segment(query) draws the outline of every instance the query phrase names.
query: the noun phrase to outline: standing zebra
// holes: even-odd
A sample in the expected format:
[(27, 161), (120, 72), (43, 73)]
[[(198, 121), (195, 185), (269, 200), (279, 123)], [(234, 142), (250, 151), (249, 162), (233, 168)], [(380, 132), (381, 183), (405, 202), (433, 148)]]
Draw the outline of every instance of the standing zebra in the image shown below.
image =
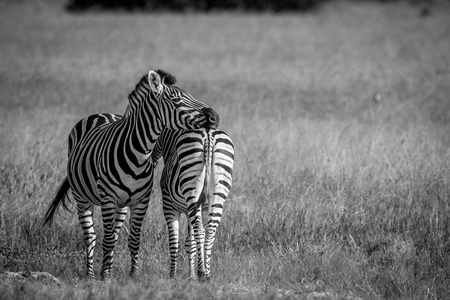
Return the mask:
[[(169, 232), (170, 270), (170, 277), (174, 277), (177, 269), (177, 259), (179, 248), (179, 224), (180, 214), (187, 214), (188, 220), (185, 248), (189, 258), (190, 277), (195, 279), (195, 263), (194, 259), (196, 252), (198, 261), (197, 276), (201, 279), (210, 279), (210, 267), (211, 251), (214, 243), (216, 231), (220, 223), (224, 203), (230, 191), (232, 182), (232, 173), (234, 162), (234, 146), (229, 136), (223, 131), (206, 129), (173, 131), (169, 129), (164, 129), (158, 139), (151, 155), (155, 163), (162, 155), (165, 165), (161, 177), (161, 186), (163, 206), (163, 210)], [(208, 212), (208, 217), (206, 225), (206, 236), (202, 221), (202, 205)], [(210, 197), (210, 189), (209, 185), (212, 174), (212, 197)]]
[(140, 231), (146, 213), (153, 184), (154, 165), (150, 157), (154, 145), (161, 131), (167, 127), (175, 130), (184, 129), (217, 128), (219, 118), (214, 110), (195, 99), (187, 92), (173, 85), (176, 81), (174, 76), (162, 70), (152, 71), (142, 78), (128, 97), (129, 103), (124, 117), (112, 114), (96, 114), (83, 119), (76, 124), (69, 134), (69, 154), (67, 176), (62, 183), (56, 196), (46, 212), (44, 224), (52, 221), (53, 215), (61, 202), (66, 209), (66, 196), (70, 191), (77, 204), (77, 210), (79, 221), (84, 233), (84, 238), (87, 249), (87, 276), (94, 278), (93, 260), (96, 237), (93, 226), (93, 217), (94, 205), (101, 206), (104, 235), (102, 244), (103, 256), (101, 275), (102, 279), (108, 278), (112, 272), (114, 249), (120, 229), (126, 217), (128, 206), (130, 210), (130, 231), (128, 246), (131, 253), (131, 266), (130, 277), (138, 272), (138, 254), (140, 243)]

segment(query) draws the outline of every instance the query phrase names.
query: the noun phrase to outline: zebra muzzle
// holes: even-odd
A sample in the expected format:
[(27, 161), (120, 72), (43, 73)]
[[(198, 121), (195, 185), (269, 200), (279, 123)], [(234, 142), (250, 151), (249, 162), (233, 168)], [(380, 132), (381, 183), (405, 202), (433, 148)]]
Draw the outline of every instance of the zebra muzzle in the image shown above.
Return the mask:
[(216, 129), (219, 127), (220, 119), (218, 113), (211, 108), (207, 107), (209, 108), (203, 108), (202, 111), (204, 113), (206, 121), (204, 127), (210, 129)]

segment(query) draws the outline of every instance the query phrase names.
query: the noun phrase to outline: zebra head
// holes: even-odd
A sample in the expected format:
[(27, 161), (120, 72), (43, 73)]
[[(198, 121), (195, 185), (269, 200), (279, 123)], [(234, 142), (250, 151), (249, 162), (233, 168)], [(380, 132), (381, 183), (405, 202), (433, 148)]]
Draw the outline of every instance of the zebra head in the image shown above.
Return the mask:
[(219, 125), (220, 119), (218, 114), (210, 107), (194, 98), (190, 93), (178, 87), (174, 86), (176, 79), (174, 76), (163, 70), (151, 70), (148, 74), (148, 81), (153, 97), (157, 99), (160, 119), (165, 127), (173, 130), (207, 128), (216, 129)]

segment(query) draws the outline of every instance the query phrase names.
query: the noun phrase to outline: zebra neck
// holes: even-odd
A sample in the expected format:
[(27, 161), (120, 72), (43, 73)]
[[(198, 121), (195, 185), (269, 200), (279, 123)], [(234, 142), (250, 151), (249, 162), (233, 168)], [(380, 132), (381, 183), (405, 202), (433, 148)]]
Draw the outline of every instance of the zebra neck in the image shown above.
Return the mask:
[(129, 104), (125, 113), (124, 119), (126, 119), (129, 135), (127, 138), (129, 139), (130, 150), (138, 157), (148, 157), (148, 153), (151, 152), (158, 137), (162, 129), (157, 104), (157, 100), (153, 98), (145, 75), (143, 76), (132, 92), (128, 96)]
[(128, 100), (129, 102), (125, 112), (124, 117), (129, 117), (138, 113), (139, 109), (139, 108), (149, 95), (149, 89), (148, 85), (145, 84), (145, 82), (144, 78), (142, 78), (135, 88), (128, 96)]
[(138, 160), (144, 160), (148, 159), (149, 154), (152, 150), (161, 131), (160, 126), (161, 123), (153, 110), (149, 110), (140, 105), (137, 109), (132, 111), (125, 119), (126, 125), (128, 133), (127, 140), (128, 138), (128, 145), (126, 151), (134, 154)]

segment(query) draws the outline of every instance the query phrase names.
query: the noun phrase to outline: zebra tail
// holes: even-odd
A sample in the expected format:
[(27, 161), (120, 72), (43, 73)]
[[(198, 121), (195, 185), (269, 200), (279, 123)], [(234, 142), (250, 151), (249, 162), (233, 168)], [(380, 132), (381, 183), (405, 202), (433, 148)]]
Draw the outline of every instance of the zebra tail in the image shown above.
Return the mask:
[(59, 205), (62, 203), (65, 210), (70, 211), (66, 203), (66, 196), (70, 188), (70, 186), (67, 176), (63, 181), (59, 187), (56, 195), (50, 204), (50, 205), (44, 217), (44, 220), (43, 225), (49, 224), (51, 227), (54, 214), (56, 211)]
[(205, 175), (203, 189), (199, 198), (199, 202), (198, 205), (203, 207), (210, 202), (210, 195), (209, 191), (210, 189), (209, 187), (211, 178), (212, 158), (212, 150), (213, 144), (211, 130), (207, 128), (206, 154), (205, 152), (205, 170), (206, 174)]

